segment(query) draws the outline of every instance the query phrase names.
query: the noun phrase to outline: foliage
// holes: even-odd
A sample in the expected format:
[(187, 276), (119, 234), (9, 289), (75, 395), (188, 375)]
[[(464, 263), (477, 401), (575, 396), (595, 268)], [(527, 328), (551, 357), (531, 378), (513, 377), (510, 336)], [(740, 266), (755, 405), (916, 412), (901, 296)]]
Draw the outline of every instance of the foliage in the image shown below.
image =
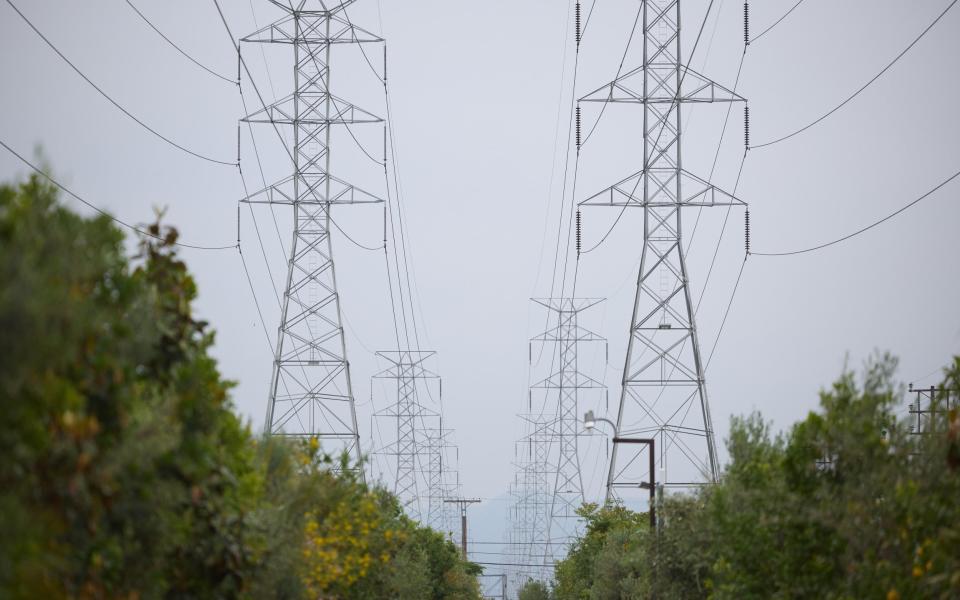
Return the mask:
[(55, 190), (36, 176), (16, 186), (0, 186), (0, 346), (5, 350), (0, 365), (0, 502), (0, 598), (479, 598), (475, 566), (461, 560), (452, 543), (405, 518), (393, 497), (357, 480), (358, 465), (334, 465), (314, 441), (299, 446), (271, 439), (257, 440), (234, 412), (229, 395), (232, 384), (222, 379), (210, 352), (215, 336), (192, 312), (197, 286), (175, 251), (176, 230), (156, 224), (149, 227), (133, 260), (127, 259), (123, 236), (105, 215), (86, 220), (58, 204)]
[(588, 598), (595, 588), (598, 594), (610, 592), (610, 586), (619, 586), (622, 579), (629, 578), (620, 561), (598, 560), (598, 556), (608, 548), (626, 557), (631, 554), (633, 532), (642, 531), (647, 520), (645, 515), (635, 513), (617, 504), (600, 507), (595, 504), (586, 504), (577, 511), (585, 521), (584, 534), (574, 542), (566, 559), (558, 563), (555, 572), (554, 596), (560, 600)]
[(520, 589), (518, 595), (518, 600), (550, 600), (551, 597), (549, 588), (542, 582), (534, 580), (528, 580)]
[[(941, 411), (930, 435), (912, 435), (908, 422), (895, 418), (902, 391), (894, 383), (895, 359), (878, 355), (869, 362), (860, 380), (848, 371), (819, 396), (821, 407), (784, 434), (775, 436), (759, 414), (733, 420), (727, 444), (730, 458), (722, 483), (697, 495), (670, 495), (660, 510), (662, 523), (659, 535), (653, 535), (638, 514), (635, 526), (596, 528), (591, 520), (598, 510), (587, 511), (588, 529), (556, 571), (555, 598), (840, 598), (954, 598), (960, 596), (960, 439), (960, 416)], [(944, 389), (960, 389), (960, 361), (958, 357), (945, 372)], [(629, 521), (629, 510), (612, 508), (623, 512), (619, 519)]]

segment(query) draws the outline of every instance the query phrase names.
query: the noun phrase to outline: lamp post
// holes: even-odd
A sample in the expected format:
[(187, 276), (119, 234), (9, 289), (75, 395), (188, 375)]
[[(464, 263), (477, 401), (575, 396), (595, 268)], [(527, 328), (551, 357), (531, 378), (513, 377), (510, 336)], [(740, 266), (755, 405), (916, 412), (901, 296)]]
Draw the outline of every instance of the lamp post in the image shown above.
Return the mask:
[(655, 504), (656, 485), (655, 476), (655, 440), (652, 438), (628, 438), (620, 437), (617, 425), (611, 421), (605, 418), (595, 416), (593, 410), (584, 413), (584, 428), (588, 430), (595, 429), (597, 421), (602, 421), (607, 423), (613, 428), (614, 436), (614, 443), (643, 444), (649, 445), (649, 482), (640, 483), (640, 489), (649, 489), (649, 509), (650, 525), (652, 529), (656, 529)]

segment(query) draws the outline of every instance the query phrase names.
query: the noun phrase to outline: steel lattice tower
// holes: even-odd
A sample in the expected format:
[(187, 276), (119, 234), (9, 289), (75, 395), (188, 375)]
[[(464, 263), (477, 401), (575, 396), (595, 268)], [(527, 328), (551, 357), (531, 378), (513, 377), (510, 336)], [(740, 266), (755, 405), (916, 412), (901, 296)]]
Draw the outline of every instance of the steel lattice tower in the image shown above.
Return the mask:
[(457, 514), (453, 506), (445, 502), (446, 499), (460, 497), (460, 488), (456, 470), (450, 466), (456, 463), (448, 457), (448, 452), (457, 450), (451, 439), (454, 431), (443, 428), (442, 417), (437, 417), (438, 427), (426, 426), (422, 432), (426, 439), (424, 450), (427, 457), (426, 475), (427, 481), (427, 515), (425, 523), (434, 530), (454, 533), (456, 529)]
[[(642, 0), (643, 64), (582, 98), (580, 102), (633, 103), (643, 106), (643, 169), (581, 202), (579, 204), (642, 208), (644, 218), (642, 254), (617, 417), (617, 435), (622, 438), (635, 437), (655, 438), (660, 482), (669, 487), (696, 485), (717, 480), (718, 470), (715, 441), (694, 314), (682, 234), (683, 207), (709, 207), (744, 203), (683, 169), (681, 157), (681, 104), (743, 101), (741, 97), (687, 68), (681, 61), (681, 12), (679, 0)], [(622, 497), (627, 490), (639, 490), (640, 483), (647, 480), (643, 446), (614, 442), (607, 481), (607, 498)]]
[[(532, 565), (547, 564), (542, 562), (549, 547), (548, 527), (550, 515), (552, 486), (551, 476), (552, 470), (549, 459), (550, 437), (548, 433), (553, 415), (531, 415), (520, 415), (529, 428), (528, 433), (516, 443), (517, 460), (515, 477), (510, 489), (515, 501), (511, 509), (511, 536), (507, 541), (513, 544), (522, 560), (517, 562)], [(525, 573), (535, 575), (537, 579), (547, 580), (548, 568), (532, 567)], [(526, 579), (519, 573), (520, 578), (515, 582), (518, 586)]]
[(603, 384), (581, 372), (578, 357), (579, 345), (591, 342), (607, 342), (603, 338), (579, 325), (579, 313), (603, 301), (600, 299), (572, 298), (533, 299), (556, 316), (556, 325), (530, 341), (554, 346), (558, 367), (545, 378), (532, 386), (530, 390), (540, 390), (546, 393), (552, 419), (544, 425), (550, 462), (554, 478), (545, 534), (546, 544), (542, 558), (546, 564), (562, 556), (566, 544), (577, 535), (580, 518), (575, 512), (585, 501), (578, 445), (580, 422), (581, 393), (585, 390), (603, 391)]
[(396, 399), (390, 407), (375, 414), (375, 417), (386, 417), (396, 421), (396, 440), (381, 452), (396, 457), (396, 469), (394, 481), (394, 491), (409, 517), (419, 520), (427, 515), (421, 509), (421, 496), (418, 489), (421, 477), (429, 472), (422, 463), (429, 460), (425, 436), (426, 422), (430, 419), (440, 419), (438, 414), (423, 407), (419, 400), (419, 383), (431, 379), (438, 379), (437, 375), (425, 368), (424, 364), (435, 352), (406, 350), (377, 352), (377, 356), (390, 364), (386, 369), (375, 375), (373, 379), (388, 379), (394, 381), (396, 386)]
[[(439, 531), (456, 532), (457, 520), (454, 508), (443, 500), (458, 496), (459, 484), (456, 478), (455, 461), (447, 455), (456, 448), (451, 439), (454, 431), (444, 428), (441, 413), (424, 405), (424, 398), (432, 400), (442, 394), (439, 375), (427, 368), (427, 363), (437, 354), (431, 350), (378, 351), (377, 356), (388, 363), (387, 368), (373, 376), (374, 380), (389, 380), (394, 383), (390, 403), (387, 407), (373, 414), (373, 419), (383, 419), (395, 424), (390, 437), (380, 440), (380, 446), (374, 451), (377, 455), (386, 457), (395, 466), (392, 481), (387, 482), (399, 499), (407, 515)], [(438, 388), (432, 392), (431, 381)], [(382, 427), (371, 427), (375, 430), (382, 431)], [(442, 405), (442, 397), (437, 403)]]
[(245, 202), (288, 205), (293, 207), (293, 233), (270, 386), (265, 431), (271, 435), (319, 438), (327, 452), (346, 451), (359, 463), (360, 448), (355, 407), (331, 242), (331, 207), (344, 204), (379, 203), (383, 200), (331, 174), (331, 131), (335, 126), (383, 122), (380, 118), (333, 95), (330, 88), (332, 47), (343, 44), (378, 43), (384, 40), (351, 24), (341, 13), (355, 0), (302, 0), (286, 3), (270, 1), (287, 14), (277, 21), (245, 38), (244, 42), (287, 44), (292, 46), (294, 58), (294, 93), (244, 118), (244, 122), (269, 124), (274, 128), (292, 128), (292, 139), (283, 139), (294, 166), (292, 175), (247, 197)]

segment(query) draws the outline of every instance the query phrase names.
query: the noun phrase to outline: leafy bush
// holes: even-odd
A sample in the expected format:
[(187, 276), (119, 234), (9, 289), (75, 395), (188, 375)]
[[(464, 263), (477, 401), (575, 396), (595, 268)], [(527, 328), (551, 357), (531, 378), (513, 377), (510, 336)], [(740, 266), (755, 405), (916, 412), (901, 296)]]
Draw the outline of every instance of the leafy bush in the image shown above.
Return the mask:
[(520, 589), (518, 595), (518, 600), (550, 600), (550, 590), (543, 582), (532, 580), (528, 580)]
[[(727, 444), (731, 458), (721, 483), (696, 495), (669, 495), (660, 513), (663, 521), (659, 535), (652, 534), (640, 515), (617, 506), (585, 509), (587, 531), (556, 569), (555, 598), (625, 598), (960, 598), (960, 415), (941, 411), (929, 435), (911, 435), (908, 423), (895, 417), (901, 394), (893, 376), (897, 362), (887, 355), (873, 358), (859, 380), (848, 371), (819, 396), (821, 407), (784, 434), (775, 436), (759, 414), (733, 420)], [(944, 389), (960, 389), (960, 361), (958, 357), (945, 372)]]
[(234, 411), (229, 395), (232, 384), (223, 380), (209, 351), (216, 337), (191, 311), (197, 286), (175, 251), (176, 231), (158, 224), (149, 227), (132, 262), (125, 254), (123, 234), (104, 215), (87, 220), (57, 204), (56, 191), (37, 176), (17, 186), (0, 186), (0, 382), (0, 584), (0, 598), (478, 598), (477, 567), (461, 560), (453, 543), (405, 518), (393, 496), (357, 481), (354, 469), (336, 469), (314, 441), (295, 445), (271, 439), (257, 440)]

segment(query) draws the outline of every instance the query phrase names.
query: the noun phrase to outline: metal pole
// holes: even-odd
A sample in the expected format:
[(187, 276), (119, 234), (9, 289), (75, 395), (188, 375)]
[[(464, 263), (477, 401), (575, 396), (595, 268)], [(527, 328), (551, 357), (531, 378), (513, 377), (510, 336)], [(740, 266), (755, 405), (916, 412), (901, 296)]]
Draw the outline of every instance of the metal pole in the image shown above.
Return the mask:
[(463, 558), (465, 561), (467, 558), (467, 537), (468, 533), (467, 528), (467, 514), (465, 505), (461, 505), (461, 525), (462, 529), (461, 546)]
[(649, 472), (650, 478), (649, 513), (651, 530), (655, 530), (656, 526), (655, 509), (655, 492), (656, 488), (655, 473), (655, 439), (649, 439)]
[(630, 438), (614, 437), (614, 444), (644, 444), (648, 446), (649, 458), (649, 482), (640, 484), (640, 488), (649, 487), (649, 515), (651, 530), (656, 528), (655, 506), (656, 490), (655, 465), (655, 438)]

